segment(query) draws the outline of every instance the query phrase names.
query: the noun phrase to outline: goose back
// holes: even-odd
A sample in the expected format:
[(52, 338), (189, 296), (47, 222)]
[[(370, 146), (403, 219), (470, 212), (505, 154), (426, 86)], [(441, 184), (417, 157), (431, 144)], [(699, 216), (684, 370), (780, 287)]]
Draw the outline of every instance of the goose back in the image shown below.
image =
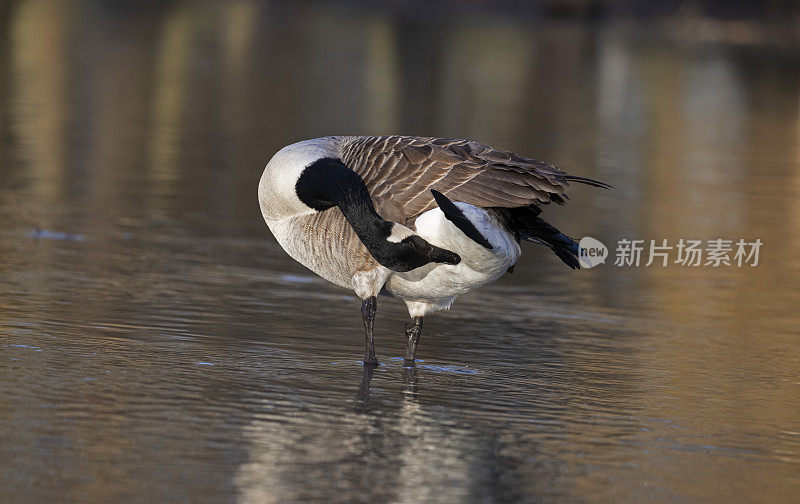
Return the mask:
[(454, 201), (467, 202), (478, 207), (512, 208), (552, 202), (563, 203), (563, 191), (569, 185), (566, 174), (550, 164), (522, 157), (509, 151), (496, 150), (477, 142), (465, 140), (402, 136), (364, 136), (342, 138), (341, 159), (362, 177), (371, 194), (377, 210), (384, 218), (407, 225), (422, 213), (437, 206), (429, 189), (435, 189)]

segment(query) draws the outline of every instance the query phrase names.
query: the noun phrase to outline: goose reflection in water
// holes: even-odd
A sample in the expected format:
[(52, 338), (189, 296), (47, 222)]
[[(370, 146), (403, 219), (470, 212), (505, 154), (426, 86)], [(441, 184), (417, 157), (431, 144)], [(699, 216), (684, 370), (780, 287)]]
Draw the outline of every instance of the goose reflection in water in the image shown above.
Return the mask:
[[(342, 495), (361, 495), (378, 502), (430, 502), (435, 501), (466, 502), (473, 498), (476, 482), (486, 482), (490, 471), (476, 461), (476, 453), (491, 451), (490, 441), (473, 431), (459, 427), (457, 421), (436, 408), (420, 405), (417, 368), (379, 370), (373, 366), (364, 366), (356, 388), (354, 409), (332, 423), (324, 411), (316, 411), (312, 405), (294, 415), (254, 419), (243, 431), (250, 444), (249, 460), (240, 466), (235, 478), (242, 503), (273, 503), (326, 500), (331, 494), (331, 486), (335, 486)], [(370, 393), (375, 372), (382, 374), (402, 373), (403, 390), (393, 389), (389, 398), (382, 388), (380, 396)], [(491, 492), (492, 484), (486, 484), (481, 492)]]

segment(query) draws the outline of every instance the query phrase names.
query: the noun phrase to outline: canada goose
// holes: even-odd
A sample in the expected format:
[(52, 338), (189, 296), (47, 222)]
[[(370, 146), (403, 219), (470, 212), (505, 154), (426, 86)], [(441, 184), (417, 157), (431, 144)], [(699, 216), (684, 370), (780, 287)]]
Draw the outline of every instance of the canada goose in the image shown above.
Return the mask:
[(364, 364), (377, 365), (374, 348), (373, 330), (378, 294), (399, 298), (406, 302), (411, 318), (404, 329), (407, 340), (405, 363), (412, 366), (421, 332), (423, 317), (428, 313), (449, 308), (457, 296), (491, 282), (513, 268), (521, 253), (520, 239), (549, 246), (560, 259), (573, 269), (579, 268), (578, 244), (539, 217), (541, 204), (566, 202), (564, 191), (571, 181), (608, 189), (608, 184), (567, 174), (548, 164), (472, 141), (404, 136), (332, 136), (306, 140), (284, 147), (271, 158), (262, 175), (258, 188), (259, 203), (264, 219), (280, 245), (294, 259), (330, 282), (353, 290), (362, 300), (362, 313), (366, 337)]

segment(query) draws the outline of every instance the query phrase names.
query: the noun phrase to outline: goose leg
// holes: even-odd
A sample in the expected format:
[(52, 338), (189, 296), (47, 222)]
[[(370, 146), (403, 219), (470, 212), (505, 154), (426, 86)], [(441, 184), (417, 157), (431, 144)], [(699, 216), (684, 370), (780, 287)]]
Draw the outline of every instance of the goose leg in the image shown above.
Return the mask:
[(404, 362), (404, 366), (413, 366), (414, 362), (415, 354), (421, 333), (422, 327), (423, 317), (419, 316), (415, 316), (405, 325), (405, 332), (407, 339), (407, 344)]
[(375, 355), (373, 330), (374, 326), (374, 320), (377, 308), (377, 299), (374, 295), (363, 300), (361, 309), (365, 330), (365, 349), (364, 364), (366, 365), (377, 366), (379, 363)]

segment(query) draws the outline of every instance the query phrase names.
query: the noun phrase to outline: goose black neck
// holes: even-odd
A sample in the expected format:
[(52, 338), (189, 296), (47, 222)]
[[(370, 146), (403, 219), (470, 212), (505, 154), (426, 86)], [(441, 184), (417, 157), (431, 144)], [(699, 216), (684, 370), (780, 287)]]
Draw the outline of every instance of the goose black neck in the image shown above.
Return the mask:
[(361, 177), (337, 158), (323, 158), (306, 167), (298, 179), (295, 188), (298, 198), (307, 206), (318, 211), (325, 211), (335, 206), (339, 208), (359, 238), (375, 260), (387, 268), (397, 271), (407, 271), (431, 262), (439, 262), (456, 264), (461, 260), (456, 254), (431, 245), (418, 236), (412, 235), (396, 243), (387, 240), (391, 234), (394, 223), (382, 219), (375, 209), (369, 192)]
[(303, 171), (296, 184), (296, 192), (299, 199), (308, 206), (318, 211), (323, 211), (335, 206), (339, 208), (364, 244), (370, 251), (384, 242), (391, 232), (392, 224), (379, 216), (374, 207), (369, 191), (360, 176), (348, 167), (340, 160), (332, 158), (323, 158), (310, 165)]

